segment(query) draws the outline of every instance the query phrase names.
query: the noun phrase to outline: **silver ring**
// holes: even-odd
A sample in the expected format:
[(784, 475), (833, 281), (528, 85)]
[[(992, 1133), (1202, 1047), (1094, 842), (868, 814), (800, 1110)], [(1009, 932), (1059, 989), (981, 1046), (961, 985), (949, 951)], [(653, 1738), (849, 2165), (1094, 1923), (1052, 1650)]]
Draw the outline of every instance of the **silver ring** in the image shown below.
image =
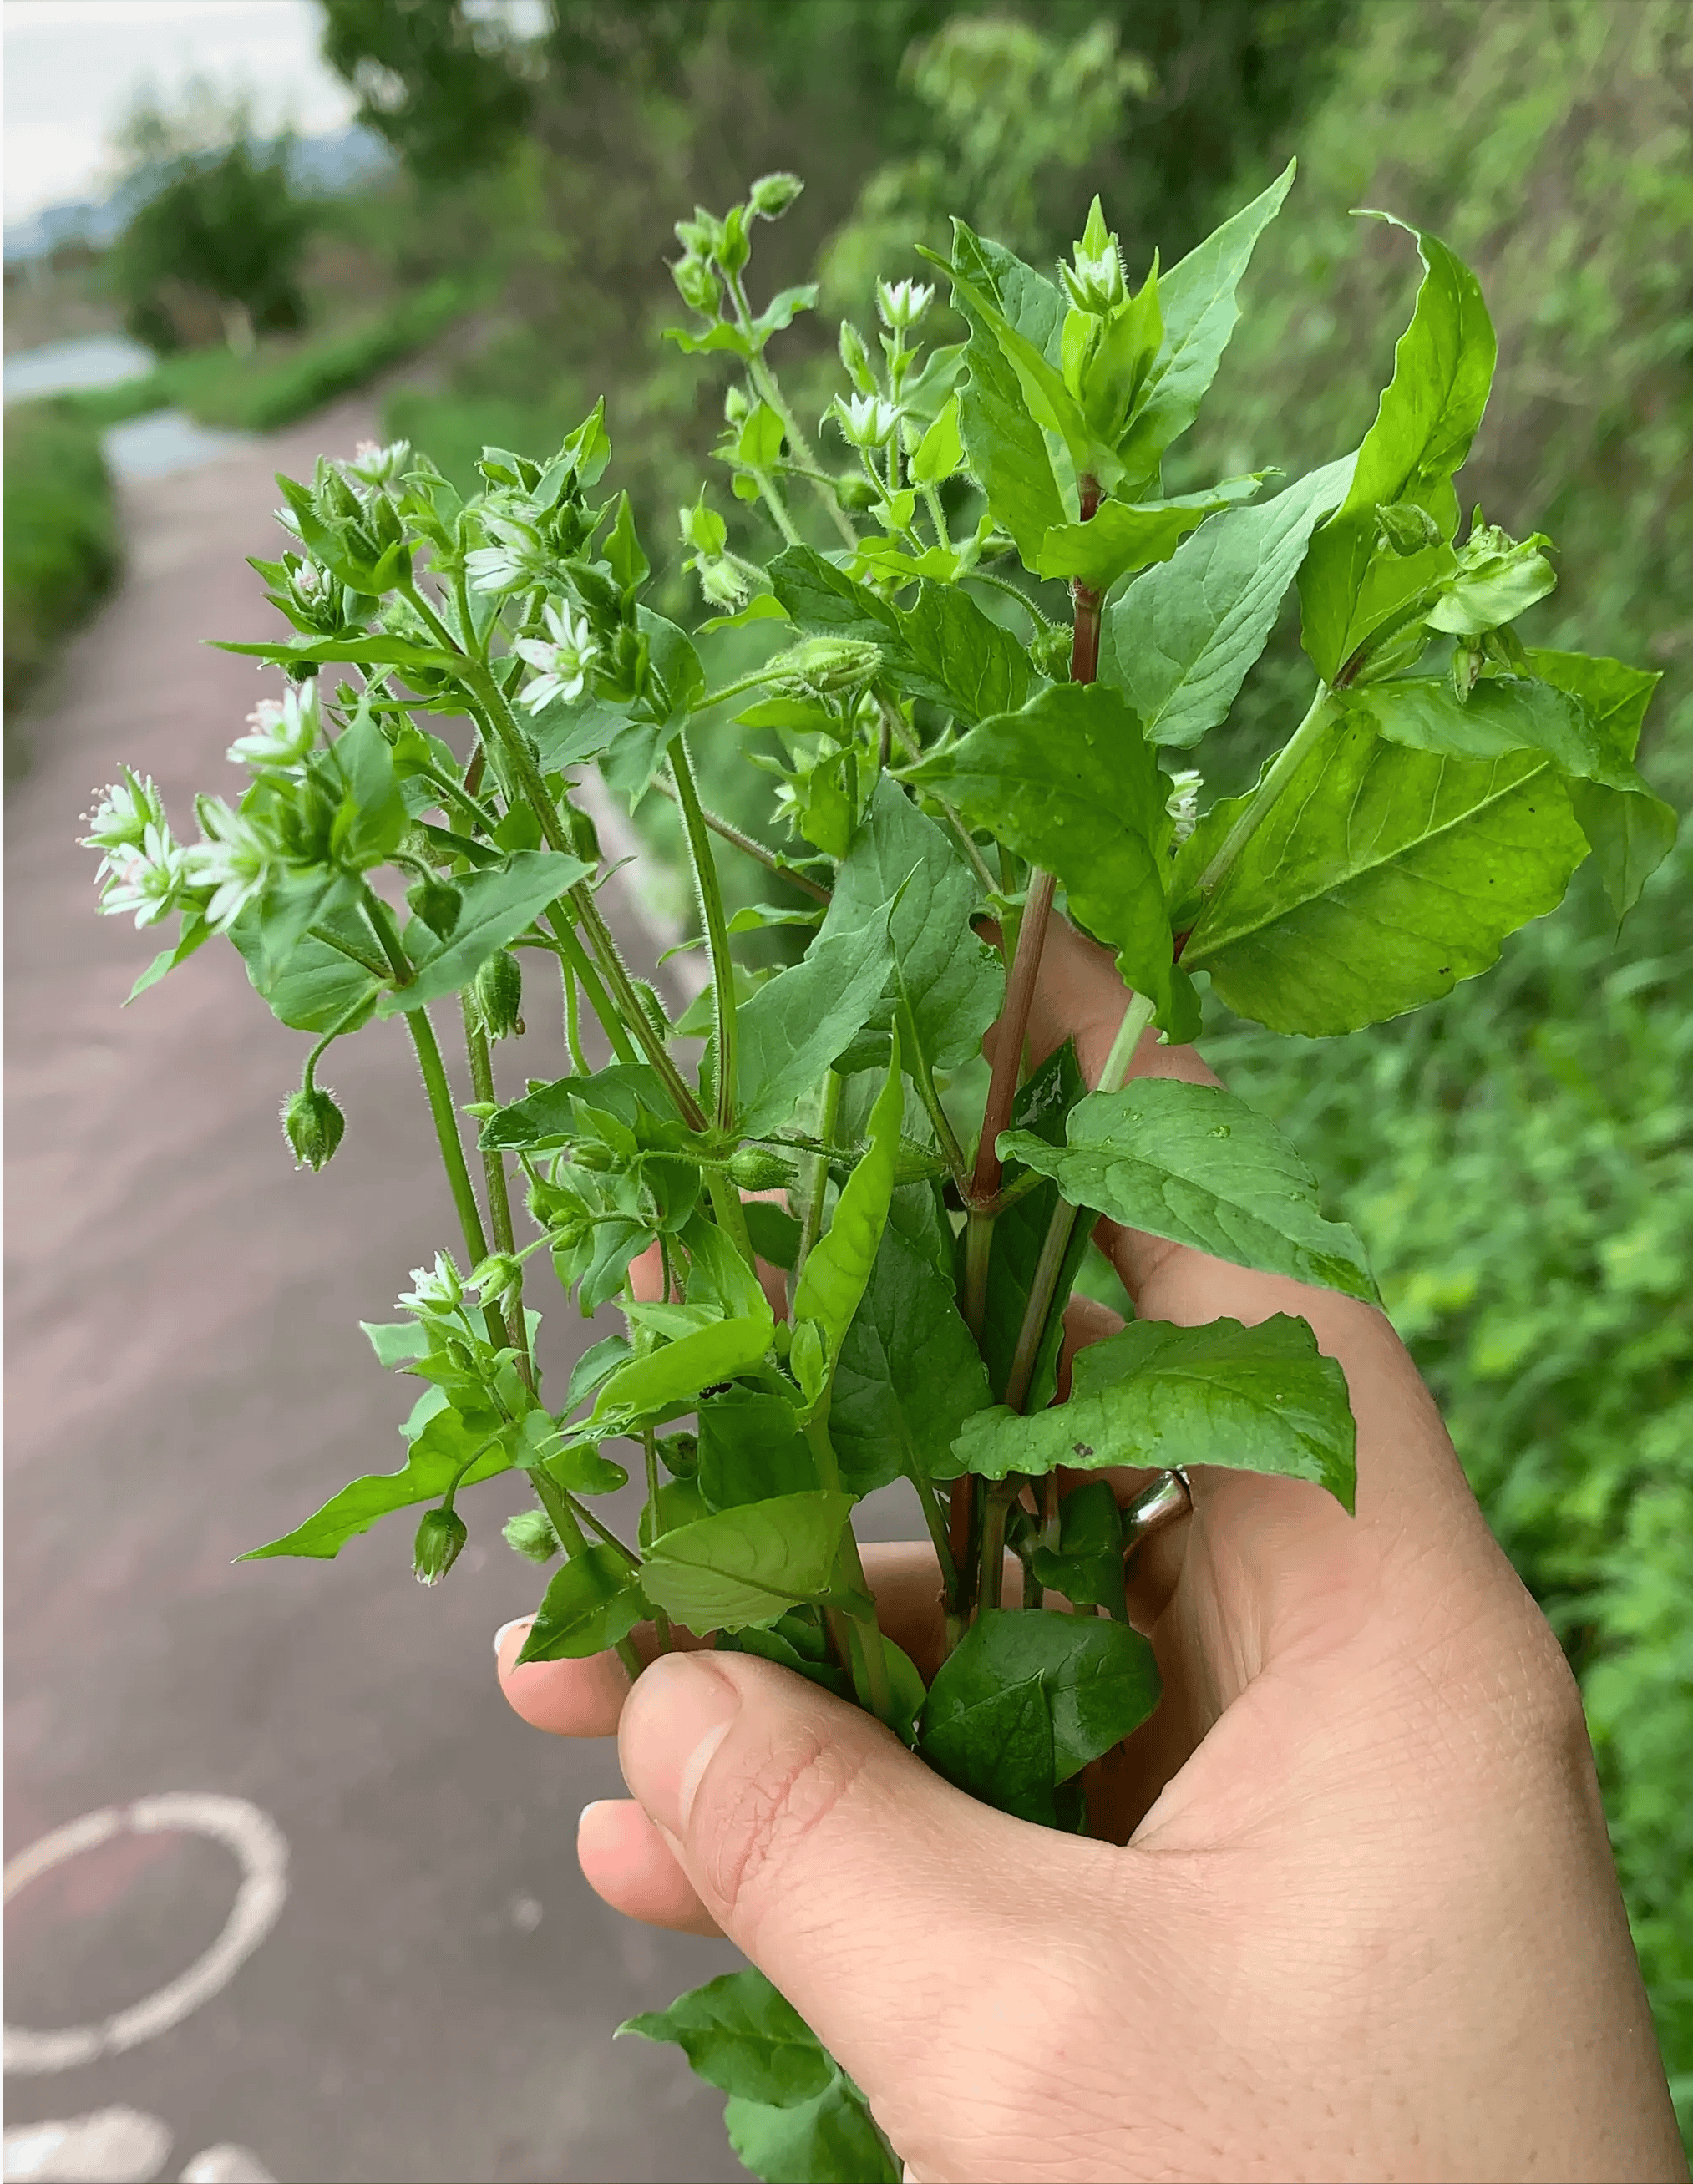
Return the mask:
[(1193, 1502), (1189, 1485), (1184, 1470), (1175, 1468), (1166, 1471), (1147, 1486), (1123, 1512), (1125, 1555), (1133, 1554), (1146, 1540), (1192, 1513)]

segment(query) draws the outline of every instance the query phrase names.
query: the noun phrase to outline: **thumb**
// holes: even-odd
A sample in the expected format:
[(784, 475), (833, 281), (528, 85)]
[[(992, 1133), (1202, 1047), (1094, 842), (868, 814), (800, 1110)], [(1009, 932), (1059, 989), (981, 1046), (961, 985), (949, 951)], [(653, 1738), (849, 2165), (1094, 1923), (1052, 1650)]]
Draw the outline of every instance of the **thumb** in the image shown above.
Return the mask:
[(872, 1719), (792, 1674), (749, 1655), (663, 1656), (634, 1685), (620, 1726), (620, 1758), (628, 1787), (666, 1836), (712, 1918), (791, 2002), (866, 2094), (893, 2142), (921, 2174), (946, 2165), (988, 2114), (1014, 2113), (1020, 2092), (1037, 2098), (1048, 2037), (1078, 2024), (1079, 1930), (1097, 1930), (1103, 1904), (1128, 1884), (1130, 1852), (1035, 1827), (982, 1806), (942, 1780)]

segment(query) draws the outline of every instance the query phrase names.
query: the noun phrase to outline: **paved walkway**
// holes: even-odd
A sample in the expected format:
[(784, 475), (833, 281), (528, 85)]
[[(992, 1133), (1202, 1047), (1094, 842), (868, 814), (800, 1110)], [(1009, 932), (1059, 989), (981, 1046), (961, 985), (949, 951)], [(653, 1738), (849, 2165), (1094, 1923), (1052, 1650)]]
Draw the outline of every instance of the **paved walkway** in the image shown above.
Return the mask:
[[(276, 553), (274, 469), (306, 476), (317, 449), (348, 453), (371, 421), (354, 403), (196, 471), (128, 487), (129, 581), (71, 653), (49, 714), (30, 725), (34, 764), (7, 796), (9, 1858), (81, 1815), (191, 1792), (201, 1804), (147, 1808), (22, 1887), (8, 1912), (8, 2019), (36, 2032), (93, 2026), (82, 2042), (25, 2042), (7, 2090), (11, 2127), (124, 2106), (159, 2122), (101, 2176), (267, 2174), (295, 2184), (342, 2180), (720, 2179), (740, 2175), (721, 2136), (719, 2098), (694, 2083), (675, 2052), (609, 2038), (618, 2020), (728, 1965), (727, 1950), (629, 1926), (587, 1892), (571, 1848), (579, 1805), (619, 1787), (610, 1751), (551, 1745), (510, 1718), (493, 1691), (488, 1645), (496, 1624), (533, 1604), (537, 1579), (497, 1537), (521, 1492), (497, 1484), (470, 1497), (473, 1544), (437, 1591), (412, 1583), (404, 1520), (352, 1543), (340, 1562), (231, 1566), (235, 1554), (287, 1529), (351, 1475), (397, 1463), (409, 1390), (376, 1368), (355, 1322), (388, 1318), (405, 1273), (450, 1234), (449, 1209), (402, 1028), (377, 1026), (334, 1054), (326, 1075), (349, 1117), (342, 1151), (321, 1177), (294, 1173), (275, 1119), (304, 1045), (269, 1017), (231, 950), (214, 946), (125, 1011), (151, 939), (94, 915), (92, 855), (73, 845), (89, 792), (127, 759), (157, 777), (181, 824), (194, 788), (235, 785), (221, 755), (263, 685), (250, 662), (201, 648), (203, 637), (258, 638), (275, 624), (243, 554)], [(168, 1992), (233, 1918), (253, 1946), (235, 1969)], [(555, 1302), (549, 1328), (554, 1373), (582, 1334)], [(258, 2164), (203, 2167), (192, 2156), (233, 2142)], [(287, 1854), (286, 1897), (277, 1908), (278, 1831)]]

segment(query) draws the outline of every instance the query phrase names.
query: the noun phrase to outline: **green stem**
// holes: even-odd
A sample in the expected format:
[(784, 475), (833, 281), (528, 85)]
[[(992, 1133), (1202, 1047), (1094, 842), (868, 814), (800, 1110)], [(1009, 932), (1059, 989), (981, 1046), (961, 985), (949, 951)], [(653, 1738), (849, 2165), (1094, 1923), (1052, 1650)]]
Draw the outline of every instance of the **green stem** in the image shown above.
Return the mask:
[(1156, 1001), (1144, 994), (1133, 994), (1129, 1000), (1094, 1089), (1100, 1093), (1111, 1093), (1119, 1089), (1126, 1078), (1140, 1038), (1156, 1017)]
[(367, 954), (338, 934), (324, 927), (314, 927), (309, 929), (309, 936), (357, 963), (378, 981), (386, 980), (389, 975), (389, 967), (379, 956)]
[(439, 1048), (426, 1007), (420, 1006), (406, 1012), (406, 1022), (415, 1051), (466, 1250), (473, 1266), (488, 1255), (480, 1207), (470, 1177), (459, 1132), (457, 1117)]
[(750, 472), (755, 484), (786, 543), (798, 546), (802, 541), (774, 479), (765, 471), (753, 469)]
[[(789, 446), (806, 470), (821, 476), (821, 467), (762, 355), (755, 350), (748, 359), (748, 373), (755, 390), (781, 420)], [(857, 534), (843, 510), (832, 486), (814, 484), (813, 489), (846, 544), (857, 546)], [(725, 276), (742, 332), (753, 342), (751, 309), (738, 271)]]
[(1207, 902), (1274, 805), (1288, 782), (1326, 727), (1328, 706), (1333, 694), (1320, 682), (1307, 714), (1268, 769), (1245, 811), (1239, 815), (1200, 878), (1199, 891)]
[(568, 958), (561, 948), (559, 956), (565, 1014), (566, 1045), (573, 1072), (579, 1075), (588, 1073), (586, 1058), (581, 1045), (579, 990), (577, 978)]
[[(502, 1152), (482, 1150), (484, 1184), (496, 1251), (517, 1258), (507, 1174)], [(475, 1018), (474, 1006), (465, 993), (460, 995), (467, 1056), (475, 1100), (492, 1103), (496, 1098), (489, 1045), (485, 1033)], [(521, 1260), (517, 1281), (501, 1301), (510, 1346), (517, 1351), (520, 1375), (531, 1395), (536, 1394), (537, 1379), (524, 1310)]]
[(986, 584), (1012, 598), (1028, 614), (1035, 634), (1042, 634), (1054, 626), (1023, 591), (1010, 581), (978, 566), (966, 572), (966, 578)]
[(581, 882), (570, 891), (569, 900), (579, 924), (586, 931), (597, 962), (627, 1028), (633, 1033), (663, 1083), (680, 1116), (690, 1129), (700, 1132), (707, 1127), (706, 1117), (675, 1066), (662, 1039), (639, 1001), (590, 889)]
[(1012, 1493), (1007, 1491), (1007, 1482), (995, 1484), (987, 1493), (982, 1533), (978, 1608), (998, 1608), (1002, 1603), (1006, 1515)]
[(749, 1268), (755, 1268), (755, 1257), (739, 1192), (721, 1168), (714, 1167), (704, 1169), (704, 1178), (717, 1223)]
[(820, 1235), (829, 1177), (829, 1154), (834, 1142), (844, 1080), (833, 1067), (825, 1072), (818, 1135), (821, 1150), (816, 1156), (810, 1189), (807, 1200), (794, 1273), (795, 1284)]
[[(627, 1063), (636, 1061), (636, 1050), (607, 992), (581, 943), (570, 912), (575, 895), (550, 905), (547, 916), (570, 973), (585, 993), (618, 1061)], [(572, 1059), (580, 1069), (585, 1069), (578, 1045), (572, 1047)]]
[(683, 821), (691, 866), (704, 924), (712, 978), (716, 1038), (716, 1122), (726, 1135), (733, 1130), (737, 1087), (737, 1027), (734, 973), (720, 881), (683, 732), (678, 732), (671, 744), (668, 760)]
[(361, 883), (363, 903), (366, 916), (387, 961), (395, 985), (402, 988), (413, 983), (415, 973), (387, 905), (367, 883)]
[[(654, 1428), (649, 1424), (642, 1430), (649, 1510), (650, 1513), (650, 1530), (655, 1538), (660, 1529), (658, 1495), (659, 1491), (659, 1463)], [(654, 1609), (653, 1618), (659, 1650), (662, 1653), (673, 1650), (670, 1621), (662, 1611)]]
[[(996, 882), (960, 811), (944, 798), (937, 795), (933, 798), (952, 829), (985, 892), (990, 895), (998, 891)], [(875, 693), (884, 729), (891, 742), (898, 745), (904, 762), (913, 765), (923, 756), (920, 746), (911, 735), (898, 709), (879, 689)]]
[[(838, 1556), (855, 1591), (871, 1603), (866, 1609), (851, 1613), (858, 1629), (866, 1670), (869, 1709), (891, 1730), (894, 1724), (891, 1684), (882, 1631), (849, 1518), (844, 1526)], [(805, 1424), (805, 1432), (817, 1462), (819, 1475), (825, 1491), (838, 1494), (842, 1490), (838, 1464), (825, 1420), (816, 1416)]]
[(308, 1092), (314, 1090), (315, 1068), (323, 1054), (335, 1040), (347, 1033), (365, 1011), (366, 1003), (361, 999), (316, 1043), (309, 1054), (303, 1071), (302, 1089)]
[[(527, 1472), (530, 1485), (546, 1512), (567, 1557), (574, 1559), (586, 1552), (588, 1544), (571, 1499), (545, 1471), (544, 1467), (537, 1465)], [(615, 1650), (632, 1680), (639, 1678), (643, 1664), (630, 1638), (617, 1642)], [(613, 1540), (621, 1548), (622, 1542)]]
[[(723, 816), (702, 805), (700, 815), (706, 827), (776, 875), (821, 904), (827, 905), (832, 900), (831, 889), (799, 870)], [(660, 776), (654, 780), (653, 787), (675, 804), (681, 802), (676, 788)]]

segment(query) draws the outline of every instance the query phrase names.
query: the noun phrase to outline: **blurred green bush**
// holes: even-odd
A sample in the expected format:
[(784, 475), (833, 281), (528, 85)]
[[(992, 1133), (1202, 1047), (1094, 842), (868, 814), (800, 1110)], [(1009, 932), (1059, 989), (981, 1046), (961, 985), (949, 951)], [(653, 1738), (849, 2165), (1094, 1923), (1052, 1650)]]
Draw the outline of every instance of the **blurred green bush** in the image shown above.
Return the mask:
[(102, 454), (98, 429), (65, 400), (47, 400), (15, 405), (8, 411), (4, 473), (4, 699), (8, 719), (39, 679), (59, 644), (111, 587), (120, 562), (110, 479)]

